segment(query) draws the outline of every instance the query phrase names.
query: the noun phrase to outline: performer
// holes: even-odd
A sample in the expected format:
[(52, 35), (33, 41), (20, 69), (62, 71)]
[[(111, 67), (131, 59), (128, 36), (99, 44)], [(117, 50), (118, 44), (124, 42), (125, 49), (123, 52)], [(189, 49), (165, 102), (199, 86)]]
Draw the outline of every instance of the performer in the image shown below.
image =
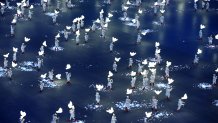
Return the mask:
[(96, 92), (95, 98), (96, 96), (96, 102), (98, 106), (100, 103), (100, 96), (99, 92)]
[(111, 119), (111, 123), (116, 123), (117, 122), (117, 118), (116, 118), (115, 114), (113, 114)]
[(185, 103), (181, 100), (183, 99), (179, 99), (178, 102), (177, 111), (179, 111), (180, 110), (182, 106), (184, 106)]
[(157, 107), (158, 101), (155, 97), (154, 95), (152, 98), (151, 107), (152, 105), (152, 110), (153, 110), (157, 111)]
[(130, 109), (131, 99), (130, 101), (129, 96), (127, 96), (125, 102), (124, 107), (125, 105), (125, 112), (128, 112)]

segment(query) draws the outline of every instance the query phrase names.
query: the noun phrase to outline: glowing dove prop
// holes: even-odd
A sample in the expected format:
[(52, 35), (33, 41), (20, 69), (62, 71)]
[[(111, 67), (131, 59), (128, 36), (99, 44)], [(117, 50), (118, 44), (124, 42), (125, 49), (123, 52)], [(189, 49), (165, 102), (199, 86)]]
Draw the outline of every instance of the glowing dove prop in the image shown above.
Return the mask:
[(99, 18), (94, 22), (99, 23), (100, 23), (100, 19)]
[(117, 38), (113, 37), (112, 38), (112, 42), (117, 42), (119, 40)]
[(135, 56), (136, 54), (136, 52), (130, 52), (130, 56)]
[(67, 64), (65, 69), (68, 70), (72, 67), (71, 66), (70, 64)]
[(145, 58), (142, 62), (143, 66), (144, 65), (148, 64), (147, 58), (146, 60)]
[(168, 83), (169, 85), (173, 83), (175, 81), (171, 78), (168, 78)]
[(66, 26), (66, 29), (69, 30), (71, 29), (71, 26)]
[(3, 57), (8, 58), (9, 54), (9, 53), (5, 54), (4, 53)]
[(71, 100), (68, 104), (68, 108), (70, 109), (74, 108), (74, 106)]
[(108, 16), (109, 18), (113, 17), (113, 14), (109, 13), (108, 12)]
[(158, 95), (163, 91), (161, 90), (155, 90), (153, 91), (157, 94), (155, 95)]
[(155, 47), (159, 47), (160, 45), (160, 43), (159, 42), (155, 42)]
[(38, 55), (41, 56), (44, 54), (44, 51), (38, 51)]
[(188, 99), (186, 92), (183, 97), (180, 98), (184, 100)]
[(17, 52), (18, 50), (18, 48), (13, 47), (13, 52)]
[(215, 39), (218, 39), (218, 33), (216, 36), (215, 34)]
[(113, 76), (113, 73), (110, 71), (109, 70), (108, 77), (109, 78)]
[(64, 109), (60, 108), (55, 112), (58, 114), (62, 113), (64, 111), (62, 110)]
[(130, 1), (128, 0), (126, 4), (129, 5), (131, 5)]
[(102, 85), (101, 85), (96, 84), (96, 88), (99, 92), (100, 91), (105, 87)]
[(31, 4), (30, 9), (33, 9), (35, 7), (32, 5)]
[(119, 62), (121, 58), (119, 57), (120, 58), (115, 57), (115, 61), (118, 62)]
[(54, 37), (59, 38), (60, 38), (60, 33), (59, 33)]
[(47, 75), (47, 73), (43, 74), (42, 74), (39, 76), (43, 79), (45, 79)]
[(22, 119), (26, 116), (26, 112), (22, 111), (20, 111), (20, 119)]
[(12, 61), (11, 65), (12, 67), (16, 67), (17, 65), (18, 64)]
[(112, 106), (111, 108), (105, 111), (109, 113), (109, 114), (113, 114), (114, 112), (114, 110)]
[(42, 44), (43, 46), (47, 47), (47, 44), (45, 40)]
[(57, 74), (55, 77), (60, 80), (61, 78), (61, 74)]
[(140, 9), (138, 11), (139, 14), (142, 14), (143, 11)]
[(89, 32), (91, 30), (88, 28), (84, 30), (86, 31), (84, 32)]
[(171, 66), (172, 63), (168, 61), (166, 61), (166, 65), (167, 67)]
[(136, 72), (132, 71), (131, 71), (130, 75), (133, 77), (134, 76), (136, 76)]
[(128, 10), (129, 7), (125, 6), (123, 7), (125, 8), (123, 9)]
[(200, 29), (202, 29), (206, 28), (205, 25), (201, 24), (200, 27)]
[(218, 68), (214, 71), (218, 73)]
[(129, 94), (127, 95), (132, 94), (133, 90), (131, 89), (127, 89), (126, 94)]
[(148, 67), (150, 68), (151, 67), (155, 67), (156, 66), (156, 62), (149, 62)]
[(27, 42), (31, 41), (30, 40), (30, 38), (24, 37), (24, 41)]
[(153, 112), (145, 112), (145, 114), (147, 118), (151, 117), (152, 113)]
[(200, 49), (198, 49), (197, 54), (202, 54), (202, 50)]
[(165, 13), (165, 10), (161, 9), (160, 11), (162, 14)]

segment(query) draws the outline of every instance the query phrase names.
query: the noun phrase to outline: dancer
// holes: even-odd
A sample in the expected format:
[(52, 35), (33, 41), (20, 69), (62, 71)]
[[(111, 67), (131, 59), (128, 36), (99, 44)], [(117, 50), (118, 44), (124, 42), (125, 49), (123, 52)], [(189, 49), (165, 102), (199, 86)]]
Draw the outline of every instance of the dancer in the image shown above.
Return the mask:
[(151, 107), (152, 105), (152, 110), (153, 110), (157, 111), (157, 107), (158, 101), (155, 97), (154, 95), (152, 98)]
[(126, 108), (124, 109), (126, 113), (127, 112), (131, 109), (130, 108), (131, 101), (129, 97), (130, 96), (127, 96), (125, 102), (124, 107)]

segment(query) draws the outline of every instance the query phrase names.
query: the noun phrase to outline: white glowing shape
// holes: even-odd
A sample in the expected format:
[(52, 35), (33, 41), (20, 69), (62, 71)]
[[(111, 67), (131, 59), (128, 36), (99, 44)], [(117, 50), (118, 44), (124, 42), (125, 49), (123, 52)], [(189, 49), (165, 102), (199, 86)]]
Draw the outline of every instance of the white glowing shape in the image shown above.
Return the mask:
[(68, 108), (71, 109), (75, 108), (74, 107), (74, 106), (72, 102), (71, 100), (68, 104)]
[(218, 68), (214, 71), (218, 73)]
[(132, 71), (131, 71), (130, 75), (132, 76), (136, 76), (136, 72)]
[(66, 26), (66, 29), (69, 30), (71, 29), (71, 26)]
[(108, 114), (113, 114), (114, 112), (114, 110), (112, 106), (111, 108), (106, 110), (106, 112), (110, 113)]
[(90, 30), (90, 28), (85, 29), (85, 32), (89, 32)]
[(38, 51), (38, 55), (41, 56), (44, 54), (44, 51)]
[(172, 78), (168, 78), (168, 84), (172, 84), (174, 81)]
[(55, 77), (60, 80), (61, 78), (61, 74), (57, 74)]
[(135, 56), (136, 54), (136, 52), (130, 52), (130, 56)]
[(216, 36), (215, 34), (215, 39), (218, 39), (218, 33)]
[(202, 24), (200, 25), (200, 29), (202, 29), (206, 28), (206, 26)]
[(112, 38), (112, 42), (117, 42), (119, 40), (117, 38), (113, 37)]
[(100, 91), (104, 88), (104, 85), (102, 85), (96, 84), (96, 88), (99, 92)]
[(60, 33), (59, 33), (54, 37), (59, 38), (60, 38)]
[(148, 67), (155, 67), (157, 63), (155, 62), (149, 62)]
[(68, 70), (72, 67), (71, 66), (70, 64), (67, 64), (65, 69)]
[(155, 47), (159, 47), (160, 45), (160, 43), (159, 42), (155, 42)]
[(108, 77), (109, 78), (113, 76), (113, 73), (110, 71), (109, 70)]
[(139, 14), (142, 14), (143, 11), (140, 9), (138, 11)]
[(168, 61), (166, 61), (166, 65), (167, 67), (171, 66), (172, 63)]
[(118, 62), (119, 62), (121, 58), (119, 57), (120, 58), (115, 57), (115, 61)]
[(158, 95), (163, 91), (161, 90), (154, 90), (154, 92)]
[(13, 47), (13, 52), (17, 52), (18, 50), (18, 48)]
[(113, 14), (109, 13), (108, 12), (108, 16), (109, 18), (113, 17)]
[(42, 44), (43, 46), (47, 47), (47, 44), (45, 40)]
[(145, 58), (142, 62), (143, 66), (144, 65), (148, 64), (147, 58), (146, 60)]
[(127, 95), (132, 94), (133, 90), (131, 89), (127, 89), (126, 94), (129, 94)]
[(43, 74), (42, 74), (39, 76), (43, 79), (45, 79), (47, 75), (47, 73)]
[(6, 58), (8, 58), (9, 54), (9, 53), (2, 55)]
[(24, 37), (24, 41), (27, 42), (31, 41), (30, 40), (30, 38)]
[(145, 112), (146, 117), (148, 118), (152, 116), (152, 112)]
[(198, 49), (197, 54), (202, 54), (202, 50), (200, 49)]
[(55, 112), (59, 114), (63, 112), (63, 110), (64, 109), (60, 108)]
[(183, 97), (180, 98), (184, 100), (188, 99), (188, 97), (186, 93), (185, 93)]
[(26, 116), (26, 112), (22, 111), (20, 111), (20, 116), (21, 114), (20, 119), (22, 119)]

